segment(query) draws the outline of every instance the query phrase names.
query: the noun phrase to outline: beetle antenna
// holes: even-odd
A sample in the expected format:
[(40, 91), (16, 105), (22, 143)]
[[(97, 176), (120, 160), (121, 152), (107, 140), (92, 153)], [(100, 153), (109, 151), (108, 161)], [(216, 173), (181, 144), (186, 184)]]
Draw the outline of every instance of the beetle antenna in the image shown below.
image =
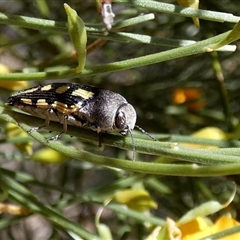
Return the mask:
[(132, 147), (133, 155), (132, 160), (135, 161), (136, 153), (136, 148), (134, 139), (131, 131), (129, 129), (129, 132), (128, 132), (131, 138), (132, 143)]
[(159, 141), (157, 139), (144, 130), (144, 129), (137, 125), (135, 125), (135, 129), (136, 128), (146, 135), (150, 138), (155, 141)]

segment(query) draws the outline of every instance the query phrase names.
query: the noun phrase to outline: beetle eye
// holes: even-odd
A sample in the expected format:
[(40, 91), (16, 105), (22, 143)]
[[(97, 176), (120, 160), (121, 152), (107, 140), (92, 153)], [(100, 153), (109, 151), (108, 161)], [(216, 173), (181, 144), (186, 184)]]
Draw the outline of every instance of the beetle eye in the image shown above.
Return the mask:
[(125, 128), (126, 124), (126, 119), (125, 115), (122, 111), (118, 111), (120, 112), (117, 112), (115, 119), (115, 124), (117, 129), (121, 130)]

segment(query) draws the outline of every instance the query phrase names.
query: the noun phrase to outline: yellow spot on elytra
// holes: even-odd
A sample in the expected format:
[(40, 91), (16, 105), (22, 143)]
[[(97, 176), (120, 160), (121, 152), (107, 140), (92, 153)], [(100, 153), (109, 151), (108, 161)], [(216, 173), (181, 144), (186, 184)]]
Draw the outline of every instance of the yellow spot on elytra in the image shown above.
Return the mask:
[(56, 93), (59, 94), (61, 94), (67, 91), (70, 87), (70, 86), (65, 85), (60, 87), (59, 86), (56, 90)]
[(45, 99), (38, 99), (36, 105), (37, 107), (42, 108), (48, 108), (49, 106), (49, 105), (46, 101)]
[(74, 105), (68, 106), (68, 105), (58, 101), (56, 101), (52, 104), (51, 105), (52, 108), (57, 110), (59, 112), (67, 115), (72, 113), (78, 110), (79, 108), (79, 106)]
[(68, 108), (69, 107), (65, 104), (61, 102), (55, 101), (51, 106), (58, 111), (62, 113), (63, 113), (67, 112)]
[(24, 91), (21, 91), (20, 94), (23, 94), (30, 93), (34, 92), (38, 90), (38, 87), (34, 88), (31, 88)]
[(88, 91), (80, 88), (72, 92), (72, 95), (75, 96), (80, 97), (84, 99), (88, 99), (93, 96), (94, 96), (94, 93), (90, 91)]
[(41, 90), (42, 91), (48, 91), (52, 89), (52, 85), (50, 84), (47, 85), (42, 87)]
[(24, 104), (31, 105), (32, 105), (32, 100), (28, 98), (21, 98), (21, 100)]

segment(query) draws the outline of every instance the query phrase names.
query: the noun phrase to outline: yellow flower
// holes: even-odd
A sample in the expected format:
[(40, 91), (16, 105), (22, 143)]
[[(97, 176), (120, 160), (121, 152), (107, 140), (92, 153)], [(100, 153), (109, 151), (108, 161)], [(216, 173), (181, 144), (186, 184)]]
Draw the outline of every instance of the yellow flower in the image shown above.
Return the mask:
[[(24, 81), (0, 81), (0, 87), (6, 89), (16, 91), (18, 91), (29, 87), (29, 86), (28, 82)], [(0, 74), (6, 74), (11, 72), (11, 70), (6, 66), (2, 64), (0, 64)]]
[[(182, 239), (180, 240), (194, 240), (201, 239), (201, 238), (209, 236), (209, 235), (217, 233), (233, 227), (236, 226), (240, 225), (240, 223), (231, 218), (226, 216), (222, 216), (213, 224), (207, 219), (201, 217), (197, 218), (192, 221), (182, 225), (178, 227), (182, 233)], [(240, 233), (236, 233), (225, 237), (222, 237), (221, 240), (227, 240), (240, 239)]]
[(178, 88), (174, 90), (172, 97), (172, 102), (175, 104), (185, 104), (187, 107), (189, 111), (196, 111), (203, 108), (206, 104), (206, 102), (203, 98), (203, 96), (202, 91), (198, 88), (191, 87), (189, 88)]
[(48, 163), (61, 163), (67, 160), (69, 158), (64, 155), (50, 148), (47, 148), (47, 147), (38, 151), (31, 156), (31, 159), (37, 161)]
[[(182, 224), (178, 224), (173, 220), (167, 217), (166, 225), (162, 228), (158, 230), (157, 234), (158, 234), (156, 239), (180, 240), (198, 240), (223, 231), (231, 228), (240, 225), (240, 223), (233, 219), (229, 217), (225, 216), (221, 216), (215, 223), (212, 223), (210, 219), (203, 217), (198, 217), (186, 223)], [(235, 240), (240, 239), (240, 233), (235, 233), (225, 237), (221, 237), (221, 240)]]
[(152, 208), (156, 208), (157, 207), (157, 203), (154, 201), (153, 200), (147, 191), (143, 189), (128, 189), (126, 190), (121, 190), (117, 191), (114, 195), (114, 201), (118, 203), (127, 205), (128, 207), (137, 211), (144, 211), (148, 210)]
[[(19, 138), (19, 141), (14, 143), (16, 147), (17, 147), (19, 151), (23, 153), (28, 153), (26, 154), (31, 155), (33, 151), (32, 148), (32, 141), (26, 140), (23, 139), (29, 137), (29, 135), (19, 127), (17, 125), (10, 123), (8, 123), (6, 127), (6, 132), (7, 136), (10, 140), (15, 138)], [(20, 141), (22, 137), (22, 139), (24, 140)]]
[[(226, 140), (230, 139), (233, 135), (233, 134), (225, 132), (220, 129), (216, 127), (205, 127), (193, 133), (191, 136), (195, 138), (200, 138), (216, 140)], [(218, 148), (215, 146), (209, 145), (191, 144), (180, 144), (183, 146), (194, 148)]]

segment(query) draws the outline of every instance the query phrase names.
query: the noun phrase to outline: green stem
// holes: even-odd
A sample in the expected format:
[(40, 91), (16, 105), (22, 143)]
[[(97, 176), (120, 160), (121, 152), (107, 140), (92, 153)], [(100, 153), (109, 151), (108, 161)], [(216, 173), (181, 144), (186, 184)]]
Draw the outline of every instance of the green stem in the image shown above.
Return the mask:
[(212, 52), (211, 57), (212, 55), (212, 66), (215, 73), (216, 81), (218, 85), (219, 89), (219, 96), (222, 103), (224, 115), (225, 115), (225, 119), (228, 127), (229, 132), (234, 130), (233, 122), (232, 120), (233, 114), (231, 110), (229, 99), (228, 91), (225, 82), (225, 80), (221, 65), (220, 61), (219, 61), (217, 52)]
[[(98, 155), (68, 147), (55, 141), (47, 142), (45, 138), (38, 132), (32, 132), (30, 135), (39, 142), (58, 151), (67, 156), (74, 159), (83, 160), (94, 164), (123, 169), (129, 171), (144, 173), (164, 175), (183, 176), (209, 176), (233, 174), (240, 174), (240, 150), (236, 148), (222, 149), (206, 149), (202, 150), (187, 148), (181, 148), (176, 144), (169, 142), (162, 142), (139, 139), (135, 139), (136, 148), (138, 152), (156, 155), (162, 155), (186, 161), (194, 162), (195, 164), (169, 164), (151, 163), (127, 161), (122, 159), (111, 158)], [(41, 124), (43, 120), (15, 112), (12, 112), (11, 117), (3, 107), (0, 107), (0, 118), (8, 122), (17, 123), (27, 132), (30, 128), (25, 122), (34, 122), (34, 124)], [(104, 144), (131, 150), (132, 148), (132, 142), (130, 137), (123, 137), (110, 134), (106, 134), (104, 137)], [(90, 141), (98, 142), (98, 137), (96, 133), (90, 130), (69, 126), (68, 134)], [(50, 126), (52, 130), (62, 131), (62, 125), (55, 123)], [(196, 163), (209, 164), (214, 166), (198, 166)]]
[[(51, 72), (25, 73), (21, 73), (1, 74), (0, 79), (1, 80), (15, 81), (16, 80), (24, 80), (28, 81), (33, 80), (41, 80), (65, 78), (74, 77), (89, 76), (109, 72), (114, 72), (149, 65), (171, 60), (196, 54), (205, 53), (210, 50), (208, 47), (222, 41), (222, 40), (226, 40), (228, 36), (231, 31), (229, 31), (224, 33), (188, 46), (186, 46), (159, 53), (151, 54), (145, 56), (134, 58), (112, 63), (90, 67), (82, 70), (82, 72), (76, 75), (75, 69), (60, 71)], [(231, 42), (231, 39), (229, 39), (227, 44)]]
[(115, 3), (127, 3), (132, 5), (136, 7), (140, 7), (154, 11), (155, 11), (174, 14), (187, 17), (195, 17), (201, 19), (219, 22), (229, 22), (236, 23), (240, 21), (240, 17), (234, 15), (229, 13), (225, 13), (213, 11), (199, 9), (180, 7), (182, 6), (165, 3), (160, 2), (152, 0), (151, 1), (141, 0), (114, 0)]
[[(153, 163), (139, 162), (127, 161), (122, 159), (118, 159), (106, 157), (94, 154), (88, 152), (82, 151), (77, 150), (71, 147), (67, 147), (63, 145), (56, 142), (51, 142), (47, 143), (45, 138), (39, 133), (36, 132), (31, 134), (33, 138), (45, 145), (52, 148), (73, 159), (82, 160), (95, 164), (136, 172), (161, 175), (184, 176), (210, 176), (234, 174), (240, 174), (240, 157), (229, 156), (218, 154), (213, 154), (210, 152), (207, 154), (200, 153), (196, 153), (196, 149), (191, 149), (184, 153), (176, 152), (176, 158), (185, 154), (184, 158), (194, 161), (201, 161), (207, 163), (221, 163), (222, 161), (226, 161), (230, 162), (232, 161), (238, 163), (233, 163), (217, 165), (209, 166), (199, 166), (195, 164), (167, 164)], [(169, 149), (159, 149), (160, 151), (174, 155)], [(25, 126), (21, 125), (25, 130), (30, 128)]]
[[(180, 147), (177, 143), (169, 142), (164, 142), (152, 141), (136, 138), (135, 139), (135, 143), (136, 151), (147, 154), (156, 155), (163, 155), (169, 157), (175, 158), (196, 163), (207, 164), (233, 163), (240, 162), (239, 151), (237, 148), (223, 149), (198, 149), (184, 148)], [(26, 132), (31, 128), (25, 123), (31, 124), (33, 121), (35, 125), (41, 125), (43, 120), (38, 118), (33, 117), (28, 115), (22, 114), (15, 112), (8, 111), (2, 107), (0, 107), (0, 118), (6, 121), (14, 123), (18, 123)], [(128, 150), (132, 150), (132, 142), (130, 137), (125, 138), (121, 136), (114, 135), (108, 134), (103, 135), (104, 144)], [(98, 135), (94, 131), (68, 126), (68, 134), (79, 137), (80, 139), (92, 141), (98, 143)], [(45, 138), (37, 132), (32, 132), (30, 135), (38, 141), (55, 149), (55, 147), (59, 148), (56, 142), (51, 142), (47, 143)], [(53, 130), (60, 131), (62, 130), (62, 126), (58, 123), (54, 123), (49, 127)], [(88, 154), (82, 153), (85, 159)], [(91, 155), (91, 158), (97, 157), (95, 155)], [(69, 147), (64, 150), (68, 151)], [(92, 163), (100, 163), (95, 161)]]
[(122, 206), (118, 204), (112, 204), (114, 203), (107, 205), (106, 208), (111, 210), (119, 214), (122, 214), (128, 217), (136, 219), (141, 222), (145, 222), (152, 224), (156, 226), (163, 226), (167, 223), (163, 220), (152, 216), (150, 216), (143, 214), (140, 212), (132, 210), (129, 208), (124, 207), (126, 206)]
[(60, 23), (52, 20), (48, 20), (30, 17), (1, 13), (0, 11), (0, 23), (2, 24), (11, 25), (15, 25), (24, 28), (28, 28), (32, 29), (49, 31), (54, 32), (67, 32), (67, 28), (66, 23)]
[[(85, 26), (88, 33), (88, 37), (99, 38), (116, 41), (125, 42), (133, 41), (147, 44), (153, 44), (173, 47), (177, 47), (184, 46), (196, 43), (195, 41), (187, 40), (165, 39), (154, 37), (148, 35), (131, 33), (127, 32), (106, 32), (98, 29), (98, 28), (89, 27)], [(66, 34), (68, 33), (66, 23), (49, 20), (28, 17), (8, 14), (0, 13), (0, 23), (8, 25), (10, 24), (13, 25), (26, 28), (40, 30), (44, 29), (49, 32), (53, 33)], [(148, 15), (139, 16), (135, 18), (124, 20), (117, 24), (113, 27), (121, 28), (142, 23), (143, 22), (148, 21), (152, 19), (154, 15), (152, 14), (146, 14)], [(220, 51), (235, 51), (236, 47), (232, 45), (232, 46), (227, 45), (217, 50)], [(18, 44), (18, 41), (13, 41), (13, 42), (0, 46), (3, 47), (6, 45), (8, 47), (12, 45)], [(27, 38), (26, 41), (30, 43), (37, 40), (35, 35), (34, 40)], [(44, 34), (41, 34), (39, 39), (46, 37)], [(23, 42), (25, 39), (21, 39), (19, 43)]]

